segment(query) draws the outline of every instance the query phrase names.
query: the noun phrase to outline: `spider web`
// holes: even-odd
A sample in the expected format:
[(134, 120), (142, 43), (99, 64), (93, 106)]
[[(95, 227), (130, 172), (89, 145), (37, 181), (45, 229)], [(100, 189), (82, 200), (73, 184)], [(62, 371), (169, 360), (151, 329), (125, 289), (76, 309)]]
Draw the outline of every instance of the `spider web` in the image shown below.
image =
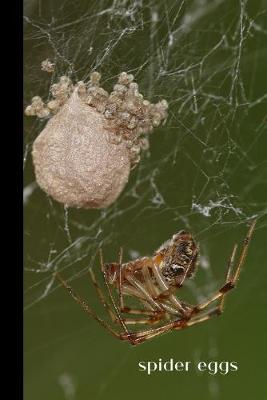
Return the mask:
[[(195, 280), (190, 282), (190, 288), (198, 300), (217, 288), (223, 276), (224, 267), (233, 243), (231, 233), (255, 216), (262, 217), (267, 214), (263, 196), (266, 185), (266, 157), (264, 153), (264, 132), (266, 135), (266, 94), (259, 78), (263, 73), (259, 50), (266, 39), (267, 29), (264, 23), (266, 12), (261, 2), (255, 2), (222, 0), (168, 1), (71, 1), (25, 1), (25, 105), (35, 94), (47, 99), (50, 87), (62, 75), (69, 75), (73, 81), (87, 80), (92, 69), (101, 72), (103, 85), (110, 90), (120, 72), (125, 71), (134, 74), (142, 92), (151, 102), (164, 98), (169, 102), (169, 114), (166, 125), (155, 130), (151, 137), (149, 153), (143, 154), (140, 164), (132, 173), (128, 185), (116, 203), (104, 210), (81, 210), (67, 209), (53, 201), (40, 190), (35, 182), (30, 154), (33, 141), (46, 123), (25, 119), (24, 140), (25, 145), (24, 158), (25, 184), (24, 194), (25, 216), (25, 310), (29, 309), (51, 295), (58, 286), (54, 281), (53, 271), (61, 271), (65, 278), (75, 283), (78, 278), (86, 274), (89, 266), (98, 265), (97, 252), (102, 247), (107, 261), (117, 260), (119, 247), (124, 246), (124, 260), (151, 254), (166, 240), (181, 229), (189, 230), (201, 245), (200, 269), (203, 273), (200, 288)], [(55, 73), (50, 75), (40, 70), (40, 63), (47, 58), (55, 62)], [(226, 252), (218, 247), (218, 242), (229, 236)], [(210, 390), (215, 396), (218, 389), (212, 382)], [(216, 252), (220, 254), (220, 259), (214, 263)]]

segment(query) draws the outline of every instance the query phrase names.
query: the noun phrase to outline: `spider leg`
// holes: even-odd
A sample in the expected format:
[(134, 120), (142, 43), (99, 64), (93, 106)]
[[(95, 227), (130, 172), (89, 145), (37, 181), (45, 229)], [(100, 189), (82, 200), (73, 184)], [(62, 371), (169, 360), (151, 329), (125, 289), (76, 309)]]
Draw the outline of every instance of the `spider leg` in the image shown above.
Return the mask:
[[(236, 254), (237, 249), (237, 245), (235, 244), (231, 255), (229, 261), (228, 260), (228, 265), (226, 277), (226, 281), (227, 283), (230, 279), (230, 275), (231, 276), (234, 263), (234, 261)], [(219, 309), (218, 307), (219, 312), (222, 313), (225, 301), (225, 299), (226, 293), (224, 293), (220, 299), (219, 306), (218, 305)]]
[(122, 289), (122, 266), (123, 250), (121, 246), (119, 254), (119, 294), (120, 310), (122, 311), (124, 308), (124, 303)]
[(233, 283), (235, 284), (237, 281), (240, 275), (241, 269), (245, 260), (247, 253), (249, 244), (251, 240), (255, 227), (257, 220), (253, 220), (251, 224), (247, 235), (244, 241), (243, 247), (242, 250), (235, 273), (233, 277)]
[(235, 272), (232, 274), (234, 259), (237, 249), (237, 245), (234, 246), (228, 265), (228, 269), (227, 273), (226, 282), (211, 298), (195, 307), (192, 312), (194, 314), (204, 309), (216, 300), (221, 298), (223, 299), (222, 304), (224, 303), (224, 299), (226, 294), (232, 289), (236, 286), (237, 281), (240, 275), (240, 272), (245, 260), (249, 244), (251, 240), (254, 229), (256, 224), (256, 220), (253, 220), (251, 224), (247, 235), (245, 239), (237, 265)]
[(91, 267), (89, 270), (89, 276), (95, 288), (100, 301), (108, 313), (113, 323), (114, 322), (117, 320), (117, 319), (113, 311), (110, 306), (106, 301), (105, 297), (102, 290), (97, 281), (94, 273)]
[[(164, 288), (167, 288), (166, 295), (168, 291), (168, 300), (170, 300), (171, 305), (165, 304), (165, 298), (163, 299), (160, 298), (160, 292), (158, 286), (152, 280), (147, 266), (152, 266), (149, 259), (146, 264), (142, 266), (142, 271), (144, 282), (141, 282), (132, 275), (128, 275), (125, 277), (128, 281), (130, 285), (125, 285), (125, 283), (121, 286), (119, 290), (122, 294), (127, 293), (134, 296), (138, 298), (139, 301), (148, 303), (144, 306), (150, 307), (154, 314), (159, 316), (165, 315), (165, 317), (169, 313), (176, 315), (182, 314), (176, 309), (180, 307), (180, 302), (176, 299), (174, 295), (169, 293), (169, 287), (164, 283)], [(152, 315), (144, 311), (140, 310), (143, 314)], [(159, 282), (164, 282), (163, 276), (160, 276), (161, 281)], [(131, 308), (128, 307), (124, 307), (126, 312)], [(124, 312), (124, 309), (121, 309), (121, 312)], [(139, 309), (137, 314), (140, 314)]]
[[(137, 345), (142, 343), (145, 341), (161, 335), (170, 331), (174, 329), (181, 329), (185, 327), (186, 325), (187, 320), (183, 319), (179, 320), (176, 320), (166, 324), (158, 328), (155, 328), (144, 331), (141, 331), (133, 333), (132, 343), (133, 345)], [(128, 340), (128, 338), (123, 336), (120, 337), (124, 340)]]
[(122, 260), (123, 250), (124, 249), (120, 248), (119, 259), (119, 290), (120, 312), (124, 313), (136, 315), (147, 315), (152, 317), (149, 319), (127, 319), (123, 319), (126, 324), (144, 323), (152, 323), (159, 320), (159, 314), (160, 316), (165, 312), (159, 311), (149, 310), (137, 309), (133, 309), (129, 307), (125, 307), (124, 304), (122, 285)]
[(219, 305), (212, 309), (206, 312), (201, 315), (199, 315), (196, 317), (194, 317), (188, 321), (185, 325), (185, 327), (189, 327), (198, 323), (203, 322), (209, 319), (214, 316), (218, 316), (221, 315), (222, 312), (221, 303)]
[[(226, 292), (220, 298), (218, 303), (217, 306), (207, 311), (203, 310), (200, 311), (200, 314), (194, 316), (193, 312), (190, 319), (185, 326), (188, 327), (198, 323), (203, 322), (209, 319), (214, 316), (220, 316), (223, 312), (225, 301)], [(237, 245), (235, 245), (232, 252), (230, 259), (229, 259), (227, 272), (226, 281), (230, 278), (232, 268), (237, 248)], [(205, 311), (203, 312), (201, 314), (201, 311)]]
[(151, 278), (148, 266), (150, 265), (151, 267), (151, 261), (149, 261), (149, 265), (145, 264), (142, 269), (142, 271), (141, 271), (143, 276), (145, 285), (146, 285), (148, 292), (151, 294), (152, 298), (156, 300), (158, 295), (159, 295), (160, 291), (156, 285), (153, 282)]
[(136, 279), (132, 276), (127, 276), (126, 278), (130, 284), (123, 284), (122, 288), (122, 292), (135, 297), (139, 300), (139, 302), (143, 303), (146, 309), (132, 309), (129, 307), (125, 307), (121, 311), (122, 313), (137, 314), (141, 314), (158, 317), (170, 319), (170, 315), (179, 315), (179, 312), (174, 307), (164, 303), (163, 301), (156, 301), (153, 299), (151, 294), (145, 285)]
[(155, 300), (160, 300), (169, 299), (170, 295), (174, 294), (176, 290), (176, 288), (174, 287), (169, 287), (169, 288), (159, 293), (155, 298)]
[[(207, 312), (207, 314), (213, 315), (218, 315), (222, 314), (224, 306), (225, 300), (225, 299), (227, 292), (222, 294), (219, 298), (219, 302), (217, 306), (213, 309)], [(237, 249), (237, 245), (235, 245), (232, 251), (231, 257), (230, 258), (228, 262), (228, 265), (226, 277), (226, 281), (227, 283), (230, 279), (230, 278), (232, 271), (235, 257)], [(198, 305), (191, 311), (193, 311), (192, 316), (198, 312), (199, 312), (205, 309), (204, 308), (200, 309)], [(209, 319), (205, 317), (206, 314), (203, 314), (202, 317), (200, 315), (200, 322), (203, 320)], [(194, 318), (190, 324), (187, 325), (189, 326), (193, 325)], [(208, 303), (206, 307), (209, 305)], [(211, 300), (210, 303), (212, 302)]]
[[(123, 294), (126, 294), (132, 297), (134, 297), (145, 306), (145, 309), (151, 311), (156, 312), (161, 312), (162, 310), (152, 306), (151, 304), (143, 292), (129, 284), (125, 284), (125, 282), (122, 287)], [(126, 311), (132, 308), (125, 306), (123, 311), (122, 309), (121, 311), (122, 313), (125, 309)]]
[(146, 288), (141, 282), (136, 279), (131, 275), (127, 275), (126, 278), (130, 284), (140, 292), (142, 297), (143, 298), (152, 306), (154, 310), (157, 310), (162, 311), (162, 308), (159, 303), (154, 300)]
[[(155, 307), (152, 307), (148, 300), (143, 297), (140, 297), (144, 294), (132, 286), (126, 285), (124, 284), (122, 288), (122, 293), (124, 294), (126, 293), (133, 297), (134, 297), (145, 307), (143, 308), (133, 308), (126, 305), (124, 305), (124, 308), (120, 310), (122, 314), (141, 315), (153, 317), (157, 317), (157, 319), (160, 315), (162, 318), (166, 317), (167, 312), (169, 311), (165, 310), (155, 309)], [(176, 310), (172, 310), (172, 312), (174, 311)]]
[(134, 315), (143, 315), (153, 317), (157, 317), (165, 314), (165, 311), (150, 310), (142, 309), (133, 309), (129, 307), (125, 306), (123, 310), (121, 310), (122, 313)]
[[(169, 287), (166, 283), (159, 268), (153, 263), (152, 266), (153, 273), (157, 282), (163, 293), (169, 291)], [(176, 297), (175, 295), (171, 294), (169, 296), (170, 303), (171, 302), (175, 309), (181, 313), (183, 316), (185, 313), (185, 311), (181, 303)]]
[(98, 317), (96, 313), (92, 310), (85, 300), (81, 299), (75, 292), (71, 286), (61, 277), (59, 273), (55, 273), (54, 276), (68, 292), (75, 301), (79, 304), (82, 309), (94, 319), (107, 330), (114, 336), (117, 338), (120, 338), (120, 334), (119, 334), (105, 321)]
[[(162, 314), (161, 314), (150, 316), (150, 318), (144, 318), (140, 319), (136, 318), (125, 318), (124, 321), (127, 325), (131, 325), (146, 324), (156, 324), (158, 323), (164, 318)], [(134, 333), (133, 334), (134, 336)]]
[(131, 340), (131, 334), (128, 330), (126, 325), (123, 320), (121, 316), (118, 308), (113, 297), (107, 278), (106, 273), (104, 266), (103, 259), (102, 251), (100, 248), (100, 262), (101, 270), (103, 274), (105, 285), (107, 289), (110, 299), (115, 311), (116, 315), (121, 326), (125, 334), (128, 338), (130, 342)]
[[(141, 332), (137, 332), (133, 334), (132, 344), (137, 345), (142, 343), (147, 340), (152, 339), (163, 334), (168, 332), (172, 330), (180, 330), (194, 325), (205, 321), (215, 316), (220, 315), (222, 311), (221, 306), (222, 308), (221, 301), (218, 306), (206, 312), (202, 315), (198, 315), (198, 316), (191, 319), (183, 319), (176, 321), (172, 322), (161, 327)], [(129, 338), (124, 337), (120, 337), (124, 340)]]
[[(146, 309), (148, 309), (159, 312), (159, 313), (164, 312), (169, 313), (173, 315), (178, 315), (180, 314), (178, 310), (172, 305), (166, 303), (164, 298), (164, 300), (157, 301), (153, 299), (151, 300), (151, 296), (148, 298), (146, 289), (144, 288), (142, 284), (141, 285), (143, 290), (141, 291), (136, 288), (138, 287), (133, 287), (133, 285), (126, 285), (124, 284), (122, 288), (124, 293), (134, 297), (138, 300), (145, 305)], [(145, 297), (144, 290), (146, 291), (146, 295)], [(154, 305), (156, 301), (156, 308)], [(138, 285), (140, 285), (140, 282), (138, 282)], [(131, 277), (129, 280), (130, 281)]]
[[(209, 319), (214, 316), (220, 316), (223, 312), (225, 300), (225, 293), (220, 299), (220, 300), (216, 307), (213, 308), (209, 310), (205, 311), (201, 314), (196, 316), (192, 315), (191, 319), (187, 322), (186, 326), (188, 327), (198, 323), (203, 322)], [(229, 267), (233, 263), (235, 252), (237, 248), (237, 246), (235, 246), (231, 257), (229, 261)], [(230, 275), (230, 268), (228, 268), (227, 276)]]
[[(186, 318), (179, 320), (174, 321), (166, 324), (161, 327), (152, 329), (145, 331), (141, 331), (133, 333), (132, 344), (137, 345), (142, 343), (147, 340), (154, 338), (168, 332), (172, 330), (181, 330), (207, 320), (213, 317), (213, 316), (217, 316), (221, 314), (223, 310), (223, 298), (222, 296), (220, 303), (214, 308), (200, 315), (190, 318)], [(128, 337), (121, 336), (121, 339), (128, 340)]]
[[(143, 279), (144, 277), (144, 283), (148, 291), (154, 300), (165, 310), (158, 313), (164, 313), (169, 320), (170, 316), (169, 313), (176, 315), (182, 315), (177, 309), (177, 303), (173, 304), (173, 291), (175, 291), (175, 288), (169, 288), (162, 292), (162, 288), (161, 291), (157, 280), (157, 284), (153, 283), (148, 267), (148, 265), (144, 265), (142, 269)], [(151, 261), (149, 264), (151, 268)], [(161, 276), (162, 280), (163, 278), (162, 274)]]
[[(133, 344), (133, 340), (131, 338), (131, 334), (127, 330), (122, 334), (120, 334), (113, 329), (107, 322), (98, 317), (96, 313), (92, 310), (86, 301), (79, 297), (73, 289), (61, 276), (58, 272), (54, 274), (55, 277), (60, 283), (68, 292), (75, 301), (79, 304), (81, 308), (107, 330), (115, 337), (122, 340), (129, 340)], [(97, 290), (97, 292), (101, 301), (105, 307), (109, 307), (104, 298), (102, 292)], [(152, 317), (150, 319), (146, 319), (146, 321), (139, 320), (139, 321), (135, 323), (153, 323), (153, 321), (157, 319)], [(96, 282), (98, 289), (100, 289)], [(94, 278), (94, 273), (93, 276)]]

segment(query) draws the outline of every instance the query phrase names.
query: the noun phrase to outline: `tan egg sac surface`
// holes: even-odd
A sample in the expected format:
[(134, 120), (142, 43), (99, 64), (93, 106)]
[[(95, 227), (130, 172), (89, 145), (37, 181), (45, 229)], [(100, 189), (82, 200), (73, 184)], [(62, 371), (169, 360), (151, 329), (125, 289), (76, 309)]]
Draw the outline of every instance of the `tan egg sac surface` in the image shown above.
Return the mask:
[(39, 118), (50, 118), (46, 126), (34, 142), (32, 154), (37, 182), (44, 191), (56, 200), (70, 207), (87, 208), (105, 208), (116, 200), (128, 181), (130, 170), (138, 164), (141, 151), (145, 151), (149, 144), (148, 135), (166, 119), (168, 105), (165, 99), (154, 104), (144, 99), (133, 76), (124, 72), (119, 75), (117, 84), (114, 85), (113, 90), (110, 94), (100, 86), (101, 75), (97, 72), (92, 72), (88, 82), (80, 81), (74, 85), (68, 76), (61, 76), (59, 81), (51, 86), (49, 102), (45, 103), (39, 96), (32, 97), (32, 102), (25, 110), (26, 116), (35, 116)]
[(36, 177), (38, 183), (42, 189), (56, 200), (70, 207), (95, 208), (106, 207), (115, 201), (128, 181), (131, 165), (128, 151), (124, 142), (116, 143), (111, 141), (112, 133), (104, 128), (105, 124), (105, 117), (95, 109), (84, 103), (79, 97), (77, 88), (54, 117), (49, 120), (46, 126), (34, 142), (32, 154)]

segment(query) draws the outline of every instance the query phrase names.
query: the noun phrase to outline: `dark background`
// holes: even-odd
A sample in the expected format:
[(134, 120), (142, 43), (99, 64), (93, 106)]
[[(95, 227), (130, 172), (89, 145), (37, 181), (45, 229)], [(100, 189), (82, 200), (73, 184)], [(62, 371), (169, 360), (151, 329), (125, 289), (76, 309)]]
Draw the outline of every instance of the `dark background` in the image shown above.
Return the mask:
[[(86, 79), (94, 68), (102, 73), (103, 86), (110, 90), (120, 72), (125, 71), (133, 73), (142, 93), (153, 102), (164, 97), (169, 103), (169, 115), (166, 125), (155, 130), (151, 137), (150, 150), (132, 173), (128, 184), (118, 201), (106, 210), (68, 210), (51, 199), (35, 185), (30, 146), (46, 122), (25, 118), (24, 128), (25, 278), (24, 351), (25, 381), (25, 399), (76, 400), (94, 398), (123, 399), (177, 397), (183, 396), (210, 399), (231, 399), (235, 396), (246, 400), (252, 397), (262, 398), (267, 394), (266, 383), (266, 211), (267, 190), (266, 73), (267, 57), (266, 34), (266, 3), (259, 1), (105, 1), (33, 1), (24, 1), (24, 97), (26, 106), (35, 94), (47, 99), (50, 85), (65, 73), (75, 81)], [(180, 297), (193, 296), (202, 300), (222, 284), (228, 258), (234, 243), (241, 243), (246, 234), (249, 220), (256, 215), (258, 222), (238, 288), (227, 297), (225, 315), (180, 332), (173, 332), (134, 348), (111, 337), (94, 321), (89, 319), (53, 279), (53, 271), (58, 270), (100, 314), (104, 315), (88, 279), (87, 271), (90, 264), (97, 272), (99, 265), (96, 251), (102, 246), (106, 262), (117, 260), (119, 247), (123, 245), (125, 261), (137, 255), (149, 255), (175, 232), (185, 228), (192, 233), (202, 249), (198, 274)], [(150, 376), (138, 371), (138, 361), (156, 361), (160, 358), (195, 362), (202, 361), (236, 361), (240, 369), (227, 375), (190, 372), (155, 373)], [(55, 73), (51, 76), (40, 70), (40, 64), (47, 57), (56, 63)]]

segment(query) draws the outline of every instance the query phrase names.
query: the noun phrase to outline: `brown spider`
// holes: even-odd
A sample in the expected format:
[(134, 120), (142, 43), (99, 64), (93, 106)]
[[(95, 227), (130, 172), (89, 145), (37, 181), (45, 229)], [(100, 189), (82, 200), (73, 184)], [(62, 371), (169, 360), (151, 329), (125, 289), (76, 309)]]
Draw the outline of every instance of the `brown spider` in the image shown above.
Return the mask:
[[(100, 250), (100, 262), (106, 288), (113, 308), (108, 304), (91, 268), (89, 271), (91, 279), (100, 300), (113, 322), (117, 323), (121, 326), (122, 332), (118, 332), (108, 323), (96, 315), (86, 302), (79, 297), (62, 277), (57, 272), (55, 275), (73, 298), (88, 314), (96, 320), (114, 336), (119, 339), (129, 341), (132, 345), (136, 345), (167, 332), (182, 329), (207, 320), (215, 315), (220, 315), (223, 310), (225, 296), (236, 284), (247, 253), (248, 246), (255, 228), (256, 220), (253, 220), (249, 228), (247, 236), (244, 241), (237, 267), (233, 271), (233, 266), (237, 248), (236, 243), (229, 259), (225, 284), (205, 302), (195, 305), (188, 304), (178, 299), (175, 295), (175, 291), (183, 286), (185, 279), (190, 278), (196, 270), (198, 253), (198, 248), (189, 232), (180, 231), (158, 249), (152, 257), (145, 257), (122, 264), (122, 249), (118, 263), (103, 264), (102, 252)], [(142, 307), (134, 309), (124, 305), (124, 298), (125, 294), (138, 299)], [(147, 324), (152, 325), (162, 322), (161, 326), (133, 332), (128, 329), (129, 325)], [(111, 288), (115, 288), (118, 294), (119, 306), (115, 300)], [(218, 304), (213, 308), (209, 308), (210, 304), (219, 299)], [(123, 318), (121, 314), (128, 314), (128, 318)], [(134, 318), (129, 318), (130, 314)]]

